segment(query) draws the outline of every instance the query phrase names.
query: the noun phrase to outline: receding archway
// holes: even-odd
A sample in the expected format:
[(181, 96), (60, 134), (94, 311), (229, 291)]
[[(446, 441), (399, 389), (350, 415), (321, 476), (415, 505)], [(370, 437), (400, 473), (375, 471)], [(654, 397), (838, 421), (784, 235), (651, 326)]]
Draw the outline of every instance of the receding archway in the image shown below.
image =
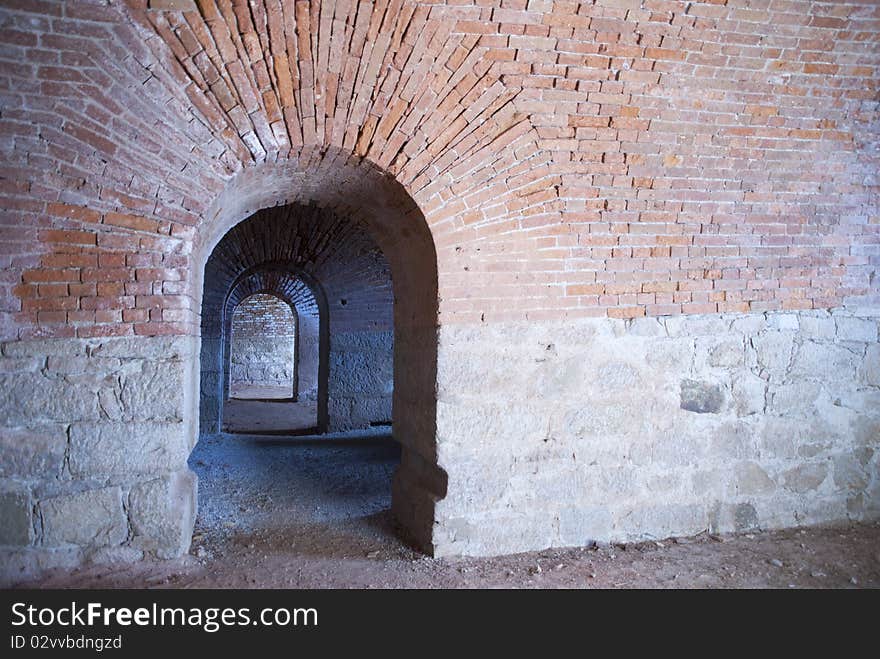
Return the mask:
[[(435, 502), (445, 496), (446, 474), (438, 468), (435, 443), (436, 419), (437, 286), (436, 252), (424, 216), (400, 184), (367, 162), (341, 153), (305, 153), (305, 157), (278, 163), (267, 163), (242, 172), (216, 204), (213, 217), (200, 234), (196, 256), (204, 265), (202, 307), (202, 433), (212, 433), (217, 426), (216, 399), (223, 400), (223, 311), (216, 303), (224, 293), (219, 278), (231, 283), (249, 270), (270, 267), (294, 273), (320, 289), (327, 307), (329, 353), (327, 430), (392, 422), (394, 439), (402, 445), (402, 458), (394, 479), (393, 511), (408, 538), (431, 552)], [(366, 353), (388, 351), (389, 377), (374, 377), (378, 369), (367, 366), (369, 386), (379, 385), (366, 405), (363, 387), (348, 399), (334, 388), (334, 371), (344, 366), (346, 350), (359, 352), (355, 360), (363, 366)], [(268, 238), (234, 268), (212, 262), (230, 234), (241, 237), (257, 225)], [(343, 324), (352, 336), (333, 342)], [(340, 268), (339, 250), (353, 257)], [(345, 287), (346, 278), (360, 282), (358, 287)]]
[(246, 400), (297, 400), (299, 392), (299, 319), (296, 309), (280, 298), (270, 293), (255, 293), (238, 303), (232, 313), (230, 337), (229, 388), (231, 399)]
[[(221, 431), (268, 434), (301, 434), (326, 432), (328, 425), (328, 357), (329, 353), (327, 304), (321, 285), (291, 262), (281, 261), (264, 262), (244, 268), (237, 260), (241, 245), (226, 245), (208, 263), (209, 277), (203, 298), (201, 392), (201, 425), (204, 433)], [(233, 323), (235, 311), (242, 302), (253, 296), (268, 294), (283, 302), (296, 317), (297, 335), (293, 357), (295, 384), (292, 397), (239, 401), (231, 390), (233, 361)]]

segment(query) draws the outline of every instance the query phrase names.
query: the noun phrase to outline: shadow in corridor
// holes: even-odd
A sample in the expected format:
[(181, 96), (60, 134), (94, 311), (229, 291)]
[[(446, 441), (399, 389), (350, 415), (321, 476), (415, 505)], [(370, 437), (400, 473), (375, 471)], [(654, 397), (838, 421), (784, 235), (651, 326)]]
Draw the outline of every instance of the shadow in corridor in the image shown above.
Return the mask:
[(396, 536), (390, 512), (392, 475), (400, 459), (400, 449), (387, 429), (319, 436), (279, 437), (222, 434), (202, 437), (190, 458), (191, 468), (199, 475), (199, 509), (194, 536), (194, 546), (215, 555), (241, 548), (272, 553), (283, 551), (302, 556), (333, 557), (360, 555), (378, 552), (411, 552)]
[(225, 404), (223, 410), (223, 430), (227, 433), (265, 435), (308, 435), (317, 431), (317, 404), (312, 401), (230, 399)]

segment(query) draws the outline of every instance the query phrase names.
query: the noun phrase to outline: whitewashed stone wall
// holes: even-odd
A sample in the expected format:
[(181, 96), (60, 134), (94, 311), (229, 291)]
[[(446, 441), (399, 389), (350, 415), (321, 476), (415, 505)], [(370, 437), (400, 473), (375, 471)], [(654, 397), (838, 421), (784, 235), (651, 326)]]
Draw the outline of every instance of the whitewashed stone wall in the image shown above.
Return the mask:
[(233, 333), (231, 349), (231, 378), (230, 389), (233, 396), (243, 389), (254, 386), (275, 388), (289, 391), (292, 397), (294, 391), (295, 363), (294, 336), (250, 337), (238, 337)]
[(0, 345), (0, 581), (14, 579), (44, 567), (95, 561), (134, 560), (146, 555), (170, 558), (188, 551), (196, 508), (196, 480), (185, 464), (197, 435), (194, 394), (197, 374), (197, 338), (137, 338), (33, 340)]
[(435, 554), (487, 555), (601, 541), (628, 541), (697, 533), (708, 528), (720, 532), (811, 524), (835, 520), (875, 518), (880, 514), (880, 379), (879, 310), (715, 316), (685, 316), (628, 321), (608, 319), (441, 328), (438, 364), (437, 445), (439, 464), (447, 473), (446, 496), (436, 504), (433, 542)]

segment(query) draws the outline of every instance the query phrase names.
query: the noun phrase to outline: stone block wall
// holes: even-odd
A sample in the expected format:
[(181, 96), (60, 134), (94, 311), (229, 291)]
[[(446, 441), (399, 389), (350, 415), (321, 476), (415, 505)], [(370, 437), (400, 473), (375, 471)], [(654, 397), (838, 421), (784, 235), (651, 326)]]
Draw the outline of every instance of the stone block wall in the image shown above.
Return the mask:
[(628, 541), (694, 534), (707, 529), (724, 532), (880, 517), (880, 309), (853, 311), (715, 315), (501, 324), (483, 327), (444, 327), (440, 332), (438, 419), (439, 464), (449, 476), (448, 491), (437, 507), (433, 542), (436, 553), (487, 555), (557, 546), (579, 546), (594, 541)]
[(317, 315), (303, 314), (299, 317), (299, 331), (297, 343), (297, 396), (299, 401), (316, 401), (318, 397), (320, 364), (320, 320)]
[(0, 580), (12, 579), (43, 567), (78, 564), (85, 560), (100, 561), (133, 560), (147, 555), (170, 559), (188, 551), (196, 508), (196, 477), (185, 464), (196, 437), (194, 401), (197, 340), (189, 337), (143, 338), (49, 339), (0, 344), (0, 567)]
[(330, 338), (329, 399), (330, 431), (339, 431), (366, 428), (373, 424), (390, 423), (392, 416), (392, 398), (394, 386), (393, 359), (393, 331), (368, 332), (332, 332)]

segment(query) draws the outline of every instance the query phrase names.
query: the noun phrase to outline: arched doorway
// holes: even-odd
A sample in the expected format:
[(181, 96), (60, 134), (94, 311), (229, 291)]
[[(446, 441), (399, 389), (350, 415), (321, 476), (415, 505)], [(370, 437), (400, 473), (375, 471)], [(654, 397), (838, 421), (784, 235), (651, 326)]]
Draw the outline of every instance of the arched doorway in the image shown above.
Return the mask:
[(394, 477), (392, 508), (403, 533), (418, 546), (431, 552), (435, 502), (445, 496), (446, 474), (436, 466), (435, 432), (436, 428), (437, 275), (434, 242), (419, 208), (395, 180), (363, 160), (325, 153), (319, 157), (262, 165), (243, 172), (217, 202), (213, 220), (200, 235), (197, 256), (202, 261), (201, 435), (216, 433), (226, 397), (224, 372), (228, 350), (224, 302), (236, 284), (258, 273), (298, 279), (313, 293), (318, 307), (324, 306), (321, 336), (325, 343), (317, 403), (326, 406), (320, 430), (339, 431), (390, 426), (394, 440), (401, 446), (401, 458)]
[[(207, 264), (208, 280), (203, 297), (201, 367), (201, 432), (220, 431), (283, 434), (321, 433), (327, 430), (328, 335), (326, 302), (322, 288), (315, 280), (299, 270), (295, 262), (281, 261), (262, 262), (248, 267), (239, 258), (242, 247), (241, 232), (228, 237), (218, 245)], [(286, 394), (270, 397), (256, 396), (244, 403), (232, 388), (235, 377), (235, 339), (234, 323), (236, 310), (247, 300), (260, 295), (273, 297), (290, 310), (295, 321), (295, 340), (285, 343), (292, 352), (289, 358), (293, 381)], [(271, 363), (278, 367), (282, 358), (271, 359), (264, 353), (259, 360), (261, 368)], [(263, 235), (257, 230), (244, 232), (248, 241)]]
[(229, 397), (234, 400), (252, 400), (256, 401), (279, 400), (296, 401), (299, 396), (299, 317), (295, 308), (272, 293), (265, 292), (252, 294), (237, 304), (232, 313), (230, 336)]

